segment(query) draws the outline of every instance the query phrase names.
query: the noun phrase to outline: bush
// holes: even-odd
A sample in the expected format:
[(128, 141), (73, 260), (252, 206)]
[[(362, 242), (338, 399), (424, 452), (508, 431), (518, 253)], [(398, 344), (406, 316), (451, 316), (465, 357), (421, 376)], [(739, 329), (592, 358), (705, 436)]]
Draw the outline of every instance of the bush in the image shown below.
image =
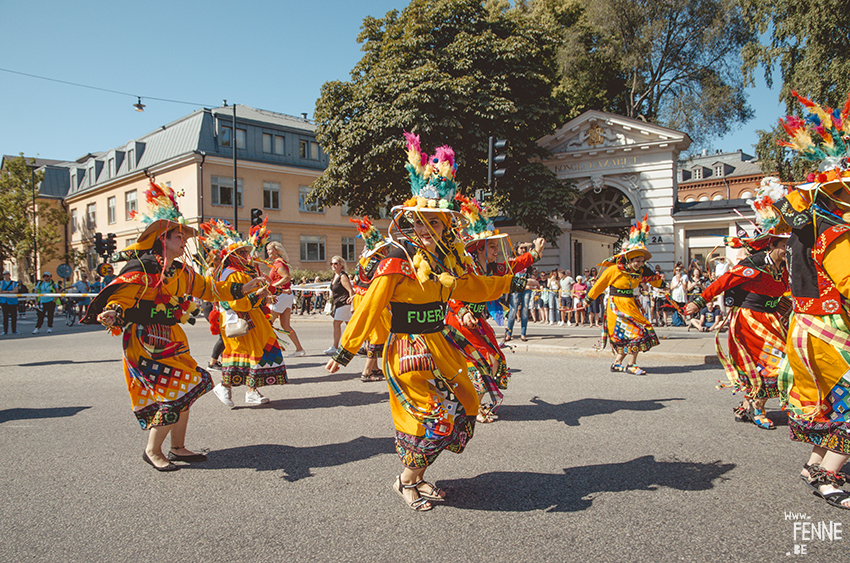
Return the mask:
[(302, 277), (306, 278), (307, 283), (313, 283), (314, 279), (318, 276), (321, 281), (331, 281), (333, 278), (333, 272), (330, 270), (319, 270), (319, 271), (303, 269), (292, 269), (290, 272), (293, 284), (298, 285)]

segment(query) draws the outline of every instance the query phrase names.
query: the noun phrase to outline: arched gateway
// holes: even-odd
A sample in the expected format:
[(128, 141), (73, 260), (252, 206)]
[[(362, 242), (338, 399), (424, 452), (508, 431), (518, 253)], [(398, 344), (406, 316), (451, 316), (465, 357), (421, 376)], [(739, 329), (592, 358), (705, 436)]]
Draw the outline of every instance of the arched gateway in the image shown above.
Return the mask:
[[(670, 272), (674, 258), (674, 233), (672, 212), (676, 198), (676, 168), (679, 153), (690, 146), (691, 139), (684, 133), (641, 121), (591, 109), (564, 125), (552, 135), (542, 138), (538, 143), (552, 155), (544, 162), (559, 178), (572, 180), (582, 193), (571, 222), (563, 223), (564, 232), (559, 241), (557, 265), (579, 271), (608, 257), (619, 234), (637, 218), (647, 215), (651, 230), (648, 247), (653, 255), (652, 262)], [(551, 254), (548, 261), (556, 261)]]

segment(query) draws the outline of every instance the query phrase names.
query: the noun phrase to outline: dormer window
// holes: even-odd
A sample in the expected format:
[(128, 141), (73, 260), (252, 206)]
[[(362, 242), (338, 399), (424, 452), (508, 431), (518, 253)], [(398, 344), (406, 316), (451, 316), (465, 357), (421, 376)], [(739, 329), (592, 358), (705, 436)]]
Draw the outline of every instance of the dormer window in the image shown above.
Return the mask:
[(702, 178), (702, 169), (700, 168), (694, 168), (692, 172), (692, 179), (697, 180), (701, 180)]
[(724, 166), (721, 164), (719, 164), (714, 167), (714, 175), (718, 177), (723, 177), (724, 175)]

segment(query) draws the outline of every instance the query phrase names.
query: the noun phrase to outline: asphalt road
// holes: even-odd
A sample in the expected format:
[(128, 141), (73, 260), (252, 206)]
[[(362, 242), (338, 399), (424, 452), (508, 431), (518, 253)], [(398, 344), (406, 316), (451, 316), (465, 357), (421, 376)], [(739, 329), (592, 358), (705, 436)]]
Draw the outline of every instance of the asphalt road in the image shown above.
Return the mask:
[[(450, 493), (450, 499), (426, 513), (413, 513), (389, 487), (401, 467), (394, 450), (386, 384), (359, 382), (360, 357), (341, 373), (329, 375), (323, 369), (331, 328), (328, 323), (300, 321), (295, 325), (311, 356), (289, 360), (290, 385), (265, 389), (269, 405), (245, 407), (241, 393), (235, 393), (237, 408), (229, 411), (211, 393), (195, 403), (189, 428), (187, 447), (209, 452), (209, 461), (169, 474), (159, 474), (140, 460), (146, 437), (132, 415), (120, 365), (121, 341), (96, 328), (61, 327), (52, 335), (31, 336), (32, 321), (21, 323), (21, 337), (0, 339), (0, 508), (0, 561), (113, 562), (134, 561), (347, 561), (426, 562), (459, 560), (468, 562), (631, 561), (843, 561), (850, 550), (850, 514), (817, 500), (797, 477), (809, 449), (788, 439), (785, 417), (774, 400), (768, 405), (779, 430), (767, 431), (733, 421), (731, 410), (739, 398), (714, 387), (724, 374), (716, 365), (661, 365), (646, 354), (647, 378), (608, 372), (608, 359), (522, 353), (508, 355), (515, 371), (497, 422), (479, 426), (465, 454), (443, 453), (427, 476)], [(203, 362), (214, 341), (205, 325), (187, 329), (194, 356)], [(803, 538), (803, 532), (823, 522), (839, 527), (840, 539)], [(789, 520), (790, 513), (806, 515), (799, 521)]]

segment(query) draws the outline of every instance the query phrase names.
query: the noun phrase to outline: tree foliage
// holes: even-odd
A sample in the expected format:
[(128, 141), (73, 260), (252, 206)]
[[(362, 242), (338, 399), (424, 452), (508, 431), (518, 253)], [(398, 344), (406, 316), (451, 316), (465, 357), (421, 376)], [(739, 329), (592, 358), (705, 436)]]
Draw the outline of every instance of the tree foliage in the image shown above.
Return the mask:
[(533, 3), (533, 11), (539, 18), (558, 21), (561, 27), (559, 58), (562, 76), (558, 93), (575, 115), (587, 109), (599, 109), (653, 122), (688, 133), (694, 142), (693, 149), (705, 146), (712, 137), (719, 136), (751, 118), (753, 113), (746, 100), (744, 76), (740, 67), (740, 49), (754, 39), (754, 34), (743, 18), (741, 9), (733, 0), (538, 0)]
[(313, 195), (331, 204), (347, 203), (354, 214), (373, 214), (388, 202), (398, 204), (409, 196), (402, 131), (407, 130), (421, 135), (423, 150), (449, 143), (456, 151), (458, 166), (457, 179), (467, 195), (486, 186), (488, 136), (510, 140), (507, 173), (495, 190), (494, 203), (526, 228), (553, 240), (561, 232), (552, 218), (567, 217), (576, 194), (570, 184), (559, 180), (538, 161), (546, 156), (536, 141), (558, 126), (559, 109), (552, 93), (558, 78), (555, 44), (550, 28), (536, 22), (522, 5), (511, 9), (501, 1), (459, 0), (414, 0), (402, 12), (390, 11), (382, 18), (365, 18), (359, 39), (364, 55), (352, 71), (350, 80), (324, 83), (316, 109), (317, 139), (331, 159), (323, 175), (313, 183)]
[[(743, 68), (747, 79), (751, 80), (757, 70), (762, 69), (768, 86), (774, 85), (774, 72), (778, 65), (780, 79), (779, 100), (784, 103), (787, 115), (799, 115), (803, 112), (801, 106), (791, 92), (795, 91), (825, 106), (842, 108), (850, 89), (850, 13), (845, 0), (774, 0), (767, 2), (756, 0), (739, 0), (744, 16), (755, 31), (767, 39), (766, 43), (754, 40), (745, 46), (742, 52)], [(803, 180), (812, 167), (801, 161), (794, 152), (776, 145), (776, 141), (788, 136), (776, 125), (771, 131), (758, 131), (761, 138), (755, 150), (760, 160), (770, 163), (784, 181)]]
[(68, 219), (64, 209), (43, 199), (38, 200), (37, 207), (38, 221), (37, 228), (33, 221), (33, 191), (43, 179), (43, 172), (33, 173), (31, 169), (35, 164), (35, 160), (27, 162), (22, 153), (18, 158), (7, 160), (0, 179), (0, 256), (20, 261), (32, 254), (34, 233), (38, 254), (44, 263), (62, 254), (58, 243), (62, 240), (61, 233)]

